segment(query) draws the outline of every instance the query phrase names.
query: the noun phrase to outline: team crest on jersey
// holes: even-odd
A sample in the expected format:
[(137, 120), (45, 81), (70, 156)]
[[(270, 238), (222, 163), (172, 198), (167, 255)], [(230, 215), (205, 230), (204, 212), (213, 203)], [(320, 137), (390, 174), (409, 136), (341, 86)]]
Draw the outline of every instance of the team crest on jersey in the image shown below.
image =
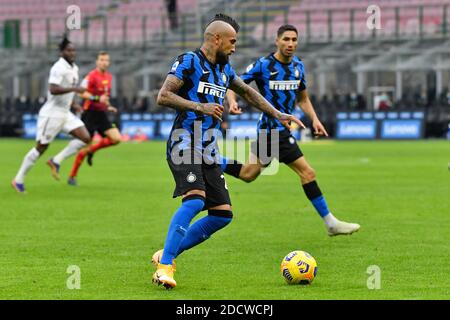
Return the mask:
[(177, 61), (172, 65), (171, 72), (175, 72), (179, 64), (179, 61)]
[(295, 71), (295, 77), (298, 78), (299, 78), (300, 74), (299, 70), (296, 68)]
[(295, 139), (292, 137), (290, 137), (289, 140), (290, 144), (294, 144), (295, 143)]
[(190, 172), (187, 177), (186, 179), (188, 183), (192, 183), (195, 182), (197, 178), (196, 175), (191, 172)]
[(246, 69), (246, 72), (250, 72), (250, 71), (254, 66), (254, 64), (250, 64)]
[(227, 82), (227, 77), (225, 73), (222, 73), (222, 79), (224, 84), (228, 83)]

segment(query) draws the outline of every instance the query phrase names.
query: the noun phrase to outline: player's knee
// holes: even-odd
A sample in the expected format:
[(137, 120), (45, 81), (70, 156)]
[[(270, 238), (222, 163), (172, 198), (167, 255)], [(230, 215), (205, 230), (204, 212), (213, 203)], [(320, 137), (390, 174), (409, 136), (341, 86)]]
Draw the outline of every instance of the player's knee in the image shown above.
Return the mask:
[(255, 180), (256, 178), (256, 177), (251, 175), (245, 174), (241, 175), (240, 174), (240, 179), (244, 181), (245, 182), (249, 183)]
[(41, 156), (48, 148), (48, 144), (45, 145), (38, 143), (38, 146), (37, 144), (36, 149), (39, 153)]
[(303, 178), (304, 180), (309, 182), (315, 180), (316, 178), (316, 174), (314, 169), (310, 167), (308, 167), (303, 173)]
[(205, 204), (205, 199), (206, 198), (201, 195), (197, 194), (192, 194), (185, 196), (182, 201), (183, 208), (184, 207), (189, 207), (192, 211), (196, 212), (200, 212), (203, 208)]
[(121, 141), (121, 136), (117, 136), (117, 137), (110, 138), (112, 144), (115, 145), (119, 144)]
[(85, 135), (81, 137), (80, 136), (80, 140), (82, 140), (85, 144), (89, 144), (91, 141), (91, 137), (88, 133), (87, 135)]
[(233, 214), (231, 210), (208, 210), (208, 216), (210, 216), (214, 221), (214, 223), (216, 230), (222, 229), (230, 223), (231, 223), (233, 216)]
[(249, 170), (242, 170), (239, 176), (240, 179), (248, 183), (249, 183), (253, 181), (257, 178), (258, 174), (256, 171), (256, 173)]

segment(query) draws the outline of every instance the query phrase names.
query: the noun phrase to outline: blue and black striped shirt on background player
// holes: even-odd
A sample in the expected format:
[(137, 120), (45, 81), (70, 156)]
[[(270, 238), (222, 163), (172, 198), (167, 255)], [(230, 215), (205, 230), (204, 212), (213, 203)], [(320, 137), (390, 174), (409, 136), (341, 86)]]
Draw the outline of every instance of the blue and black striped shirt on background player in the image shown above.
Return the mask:
[[(298, 91), (305, 90), (307, 85), (305, 72), (305, 68), (301, 60), (295, 56), (290, 63), (286, 64), (281, 62), (275, 58), (273, 53), (265, 57), (260, 58), (254, 63), (249, 65), (245, 73), (240, 78), (246, 83), (255, 82), (260, 92), (275, 108), (284, 113), (292, 114), (295, 108), (295, 104)], [(260, 118), (258, 125), (259, 130), (264, 129), (268, 130), (275, 129), (282, 131), (286, 129), (278, 119), (271, 118), (268, 114), (263, 113)]]
[[(215, 64), (210, 63), (200, 49), (185, 53), (179, 56), (168, 73), (175, 76), (184, 82), (177, 94), (183, 98), (192, 101), (202, 103), (215, 103), (223, 105), (224, 100), (227, 89), (230, 85), (236, 76), (235, 72), (229, 63), (225, 65)], [(220, 130), (220, 122), (211, 116), (202, 113), (191, 111), (177, 111), (177, 113), (167, 145), (167, 157), (174, 151), (179, 154), (179, 151), (186, 150), (195, 145), (197, 151), (203, 151), (208, 145), (208, 151), (204, 154), (210, 154), (213, 158), (218, 155), (217, 138), (216, 134), (204, 138), (205, 131), (209, 129), (215, 129)], [(202, 121), (202, 146), (192, 142), (194, 130), (194, 121)], [(185, 129), (185, 133), (179, 138), (175, 135), (172, 139), (172, 133), (177, 129)]]

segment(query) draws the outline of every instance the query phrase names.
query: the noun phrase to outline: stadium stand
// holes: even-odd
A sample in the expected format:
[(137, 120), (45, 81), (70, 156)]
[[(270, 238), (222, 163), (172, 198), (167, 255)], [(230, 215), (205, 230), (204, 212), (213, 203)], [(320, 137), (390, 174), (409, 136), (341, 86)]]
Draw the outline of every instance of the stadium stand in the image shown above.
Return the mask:
[[(278, 26), (283, 23), (290, 22), (295, 23), (301, 30), (308, 31), (308, 39), (313, 38), (317, 40), (328, 40), (334, 36), (342, 41), (353, 37), (372, 37), (372, 31), (366, 27), (367, 15), (366, 9), (375, 2), (368, 0), (345, 0), (341, 1), (333, 0), (303, 0), (290, 7), (288, 14), (278, 16), (266, 27), (269, 34), (275, 32)], [(416, 35), (421, 33), (434, 34), (440, 32), (443, 26), (444, 16), (448, 19), (449, 15), (446, 5), (450, 4), (449, 0), (393, 0), (381, 0), (376, 2), (382, 11), (381, 30), (377, 36), (396, 36), (397, 24), (399, 31), (404, 35)], [(261, 40), (265, 26), (260, 23), (253, 33), (253, 38)]]
[[(76, 2), (82, 11), (82, 29), (71, 31), (69, 35), (77, 46), (81, 77), (91, 69), (96, 52), (101, 49), (108, 49), (112, 58), (111, 72), (115, 78), (112, 102), (120, 108), (122, 114), (160, 114), (167, 111), (156, 104), (155, 97), (173, 58), (182, 52), (200, 46), (202, 27), (215, 12), (224, 12), (236, 17), (242, 26), (237, 51), (232, 60), (236, 70), (242, 73), (251, 61), (272, 51), (274, 35), (279, 25), (287, 22), (296, 25), (300, 32), (299, 54), (306, 66), (311, 100), (328, 128), (335, 128), (337, 112), (376, 111), (374, 97), (385, 89), (389, 91), (390, 111), (423, 110), (427, 124), (425, 136), (443, 136), (446, 130), (450, 112), (450, 44), (449, 40), (450, 0), (381, 0), (377, 2), (382, 10), (382, 29), (373, 31), (366, 27), (368, 0), (284, 0), (276, 1), (268, 0), (230, 1), (178, 0), (178, 28), (170, 30), (164, 0), (148, 1), (80, 0)], [(49, 67), (57, 58), (56, 45), (65, 29), (63, 19), (54, 17), (67, 15), (66, 9), (73, 1), (42, 0), (38, 5), (30, 0), (2, 0), (0, 4), (0, 28), (5, 21), (20, 19), (20, 48), (0, 49), (0, 135), (21, 135), (23, 115), (35, 115), (45, 100)]]
[[(83, 21), (83, 29), (72, 33), (72, 40), (80, 44), (87, 40), (90, 45), (102, 44), (106, 41), (109, 45), (121, 44), (125, 38), (127, 43), (137, 43), (142, 42), (143, 37), (149, 37), (154, 33), (161, 32), (161, 28), (166, 28), (168, 24), (164, 0), (149, 1), (145, 0), (125, 1), (101, 0), (96, 1), (86, 0), (80, 0), (75, 3), (80, 9)], [(75, 1), (63, 0), (59, 1), (49, 0), (35, 1), (25, 0), (9, 1), (0, 1), (0, 23), (9, 20), (21, 20), (20, 31), (23, 45), (39, 46), (46, 45), (48, 40), (61, 35), (65, 30), (65, 19), (54, 18), (58, 16), (63, 17), (67, 15), (67, 8)], [(178, 0), (178, 10), (182, 13), (197, 9), (197, 0)]]

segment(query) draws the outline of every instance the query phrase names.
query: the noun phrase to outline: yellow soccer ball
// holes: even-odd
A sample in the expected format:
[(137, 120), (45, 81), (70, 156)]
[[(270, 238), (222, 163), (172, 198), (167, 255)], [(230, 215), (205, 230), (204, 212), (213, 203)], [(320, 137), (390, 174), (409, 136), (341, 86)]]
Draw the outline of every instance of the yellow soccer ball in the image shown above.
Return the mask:
[(314, 258), (308, 253), (304, 251), (294, 251), (286, 255), (281, 264), (281, 272), (284, 278), (288, 284), (310, 284), (314, 279), (317, 273), (317, 264)]

